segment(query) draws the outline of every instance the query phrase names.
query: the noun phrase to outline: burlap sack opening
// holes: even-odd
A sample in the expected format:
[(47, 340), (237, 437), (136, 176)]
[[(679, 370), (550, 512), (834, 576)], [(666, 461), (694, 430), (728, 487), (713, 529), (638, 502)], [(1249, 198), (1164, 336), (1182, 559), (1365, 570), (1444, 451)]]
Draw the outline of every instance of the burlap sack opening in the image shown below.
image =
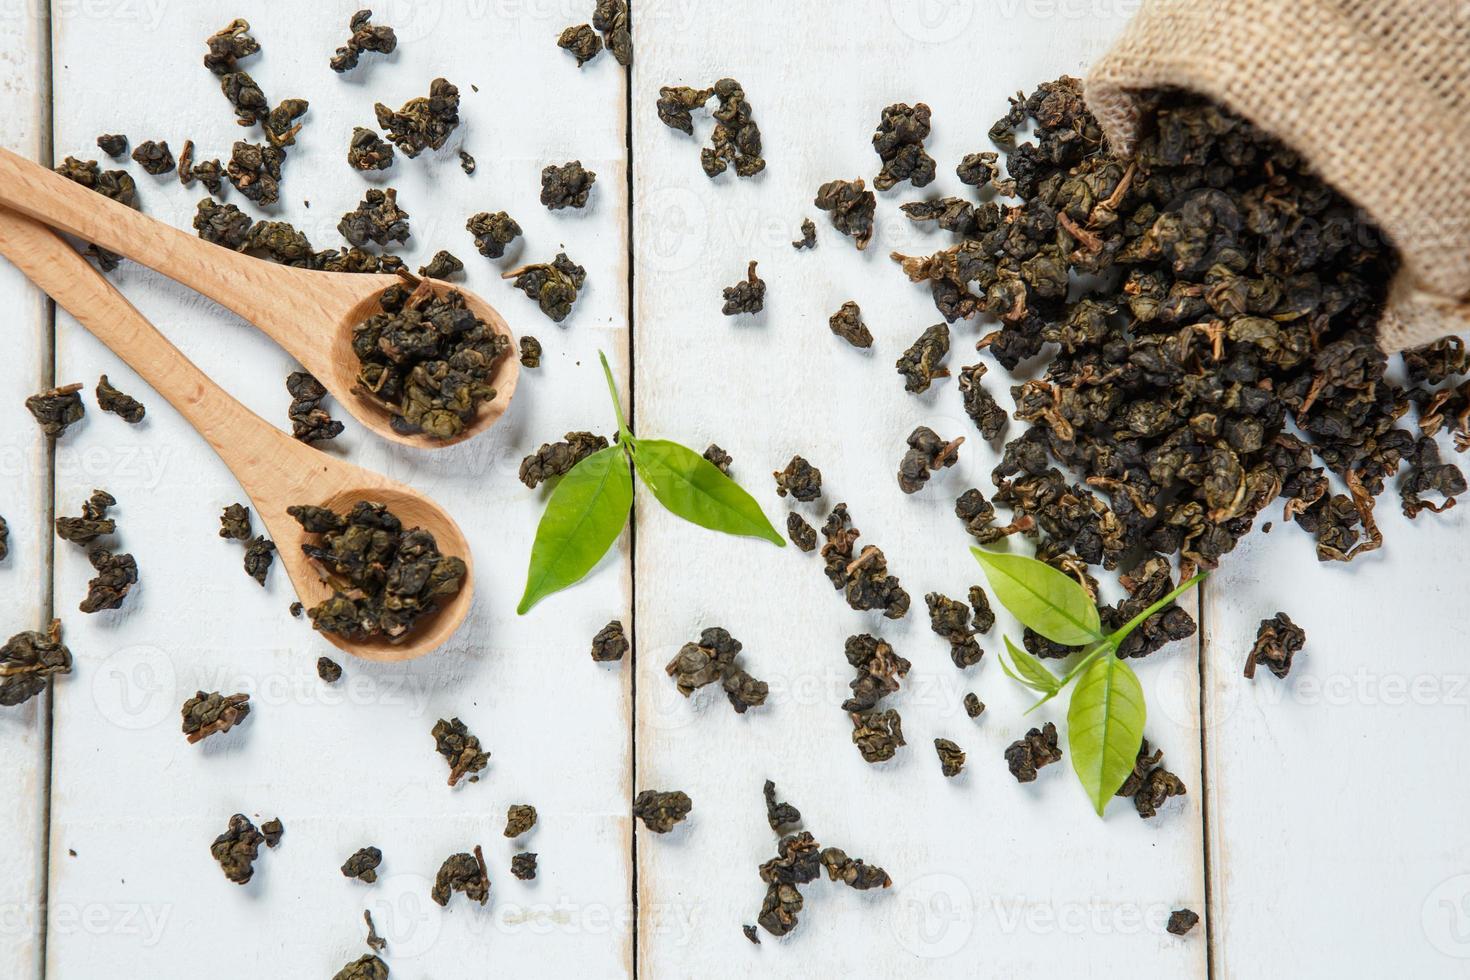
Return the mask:
[(1470, 329), (1470, 12), (1468, 0), (1146, 0), (1119, 40), (1092, 70), (1086, 82), (1087, 101), (1115, 147), (1128, 153), (1142, 121), (1132, 93), (1156, 87), (1178, 87), (1206, 95), (1255, 123), (1308, 158), (1320, 174), (1368, 214), (1400, 251), (1404, 263), (1379, 330), (1379, 345), (1390, 353)]

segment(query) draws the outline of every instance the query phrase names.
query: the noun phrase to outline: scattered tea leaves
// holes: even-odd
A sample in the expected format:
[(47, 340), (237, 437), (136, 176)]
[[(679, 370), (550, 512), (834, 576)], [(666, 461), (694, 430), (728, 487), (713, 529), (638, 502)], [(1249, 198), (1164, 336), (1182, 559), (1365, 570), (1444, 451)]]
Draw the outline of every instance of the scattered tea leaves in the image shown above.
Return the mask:
[(341, 866), (341, 873), (346, 877), (359, 880), (370, 884), (376, 881), (378, 876), (377, 869), (380, 865), (382, 860), (382, 852), (376, 846), (367, 846), (355, 851)]
[(528, 804), (513, 804), (508, 807), (504, 836), (508, 838), (517, 838), (529, 832), (537, 823), (538, 815), (535, 807)]
[(631, 647), (625, 634), (623, 625), (620, 620), (612, 620), (593, 637), (591, 649), (592, 660), (596, 662), (607, 662), (620, 661)]
[(256, 536), (247, 542), (243, 562), (246, 573), (263, 587), (270, 569), (273, 563), (276, 547), (272, 541), (262, 536)]
[(330, 658), (322, 655), (317, 661), (316, 667), (319, 678), (326, 683), (335, 683), (342, 678), (342, 666)]
[(917, 493), (927, 484), (932, 471), (952, 467), (958, 460), (958, 451), (964, 440), (964, 436), (951, 440), (946, 440), (926, 426), (917, 426), (907, 439), (908, 449), (901, 459), (898, 470), (898, 482), (902, 491), (907, 494)]
[(574, 55), (579, 68), (602, 52), (603, 40), (588, 23), (565, 28), (560, 34), (557, 41), (558, 46)]
[(569, 315), (586, 280), (586, 270), (572, 261), (563, 253), (558, 253), (553, 262), (530, 264), (502, 274), (502, 279), (513, 279), (513, 285), (531, 299), (535, 300), (543, 313), (554, 322), (561, 323)]
[(544, 168), (541, 175), (541, 185), (540, 202), (550, 210), (559, 210), (569, 207), (580, 209), (585, 207), (596, 179), (596, 173), (584, 168), (578, 159), (558, 166), (551, 165)]
[(47, 438), (56, 439), (75, 423), (81, 420), (86, 412), (79, 393), (84, 385), (80, 383), (73, 383), (30, 396), (25, 401), (25, 406), (41, 427)]
[(581, 461), (609, 447), (609, 442), (605, 437), (584, 431), (566, 433), (562, 442), (544, 444), (534, 453), (524, 457), (519, 468), (519, 480), (532, 490), (542, 483), (567, 474)]
[(883, 110), (878, 127), (872, 138), (873, 146), (883, 165), (874, 182), (875, 189), (885, 191), (908, 179), (915, 188), (925, 187), (935, 179), (936, 163), (924, 150), (923, 141), (929, 136), (931, 111), (929, 106), (921, 102), (912, 106), (902, 103), (893, 104)]
[(1173, 935), (1180, 936), (1188, 934), (1199, 921), (1199, 916), (1190, 909), (1179, 909), (1173, 911), (1170, 916), (1165, 930)]
[(116, 498), (105, 490), (94, 489), (90, 497), (82, 506), (82, 515), (78, 517), (57, 517), (54, 522), (57, 535), (63, 540), (82, 545), (90, 544), (98, 538), (116, 533), (116, 521), (107, 516), (108, 511), (117, 504)]
[(787, 537), (799, 550), (809, 553), (815, 550), (817, 545), (817, 530), (799, 514), (795, 512), (790, 512), (787, 518)]
[(828, 212), (833, 225), (838, 231), (854, 239), (859, 250), (865, 249), (871, 240), (873, 232), (873, 220), (876, 207), (876, 196), (866, 189), (862, 177), (852, 181), (834, 180), (821, 185), (814, 200), (815, 207)]
[(466, 229), (473, 234), (476, 250), (481, 254), (489, 258), (502, 258), (507, 245), (522, 234), (522, 229), (506, 212), (500, 211), (495, 213), (479, 212), (467, 220)]
[(459, 89), (443, 78), (436, 78), (431, 83), (428, 96), (412, 99), (396, 112), (381, 103), (374, 105), (378, 127), (387, 133), (389, 139), (410, 158), (416, 157), (426, 149), (440, 150), (459, 123)]
[(873, 337), (869, 329), (863, 321), (859, 305), (852, 301), (846, 301), (829, 319), (829, 327), (833, 333), (855, 347), (862, 349), (871, 348), (873, 341)]
[(798, 501), (809, 502), (816, 500), (821, 496), (822, 475), (820, 470), (799, 455), (794, 455), (784, 470), (773, 472), (778, 496), (785, 498), (789, 494)]
[(461, 892), (470, 900), (484, 906), (488, 900), (491, 886), (481, 847), (477, 844), (472, 853), (459, 853), (452, 855), (443, 862), (431, 892), (431, 899), (442, 907), (446, 907), (454, 892)]
[(927, 328), (920, 336), (896, 361), (897, 372), (905, 378), (905, 390), (911, 393), (921, 393), (927, 391), (935, 379), (949, 377), (949, 369), (942, 364), (950, 349), (950, 333), (947, 325), (942, 323)]
[(259, 848), (265, 838), (245, 815), (237, 813), (230, 818), (227, 830), (213, 841), (210, 848), (211, 854), (219, 863), (226, 878), (232, 882), (243, 885), (250, 881), (254, 873), (253, 864), (259, 853)]
[(537, 875), (537, 860), (538, 856), (536, 852), (521, 852), (513, 855), (511, 865), (511, 872), (518, 880), (534, 880)]
[(1294, 623), (1286, 613), (1280, 611), (1273, 617), (1261, 621), (1255, 641), (1246, 662), (1244, 675), (1253, 680), (1257, 666), (1263, 664), (1279, 679), (1284, 679), (1290, 672), (1295, 655), (1304, 647), (1306, 640), (1305, 631)]
[(376, 131), (361, 127), (355, 127), (350, 138), (347, 158), (350, 166), (359, 171), (380, 171), (388, 169), (394, 161), (394, 147), (382, 139)]
[(642, 820), (648, 830), (661, 834), (670, 832), (676, 824), (684, 820), (692, 810), (692, 802), (689, 796), (681, 791), (664, 791), (644, 790), (637, 794), (633, 803), (632, 812), (634, 818)]
[(166, 141), (154, 141), (150, 140), (139, 144), (132, 152), (132, 159), (147, 173), (157, 176), (172, 172), (175, 168), (175, 159)]
[(146, 409), (139, 401), (113, 387), (105, 374), (100, 376), (95, 392), (99, 406), (102, 410), (117, 415), (130, 424), (139, 424), (146, 415)]
[(543, 351), (542, 346), (535, 336), (523, 335), (519, 342), (519, 356), (520, 362), (523, 367), (534, 369), (540, 367)]
[(753, 259), (748, 263), (747, 276), (745, 280), (723, 289), (724, 304), (721, 312), (727, 316), (758, 313), (763, 309), (766, 285), (756, 274), (757, 262)]
[(801, 223), (800, 228), (802, 237), (792, 242), (793, 248), (798, 250), (814, 248), (816, 242), (816, 230), (815, 225), (810, 218), (804, 218)]
[(934, 744), (941, 766), (942, 774), (949, 779), (959, 775), (963, 769), (965, 762), (965, 754), (955, 742), (942, 738), (935, 738)]
[(333, 71), (340, 74), (357, 67), (362, 53), (374, 52), (386, 55), (396, 50), (397, 40), (394, 28), (384, 25), (371, 24), (372, 11), (365, 9), (356, 12), (349, 21), (350, 36), (344, 45), (338, 48), (328, 63)]

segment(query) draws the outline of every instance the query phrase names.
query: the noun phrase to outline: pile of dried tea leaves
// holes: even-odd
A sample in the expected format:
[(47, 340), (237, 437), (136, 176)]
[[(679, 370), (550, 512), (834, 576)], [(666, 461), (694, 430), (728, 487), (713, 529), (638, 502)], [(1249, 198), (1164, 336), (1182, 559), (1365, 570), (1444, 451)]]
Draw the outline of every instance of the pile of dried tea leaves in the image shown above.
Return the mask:
[(306, 611), (316, 629), (356, 640), (385, 637), (391, 640), (404, 636), (421, 618), (435, 611), (440, 603), (458, 593), (467, 575), (467, 566), (461, 557), (442, 555), (432, 533), (421, 528), (404, 528), (400, 520), (383, 504), (359, 500), (345, 515), (325, 507), (298, 504), (287, 509), (307, 533), (320, 536), (319, 541), (302, 544), (302, 550), (333, 590), (333, 596)]
[[(895, 256), (911, 280), (929, 285), (939, 311), (951, 322), (984, 314), (1000, 321), (978, 344), (1008, 370), (1048, 352), (1045, 374), (1011, 389), (1026, 431), (1006, 444), (993, 500), (1015, 514), (1011, 528), (1037, 539), (1038, 555), (1060, 567), (1075, 562), (1125, 569), (1150, 554), (1180, 555), (1186, 567), (1214, 568), (1273, 501), (1316, 538), (1319, 559), (1345, 561), (1380, 546), (1373, 501), (1405, 460), (1417, 460), (1414, 435), (1396, 424), (1412, 402), (1427, 406), (1434, 398), (1389, 381), (1373, 333), (1398, 259), (1352, 205), (1310, 171), (1298, 156), (1240, 118), (1191, 94), (1150, 92), (1141, 101), (1152, 124), (1129, 159), (1112, 155), (1075, 79), (1064, 77), (1019, 100), (990, 133), (1006, 149), (1017, 204), (959, 202), (958, 244), (926, 257)], [(1003, 427), (973, 368), (964, 369), (966, 408), (989, 439)], [(1464, 487), (1435, 460), (1423, 485), (1451, 495)], [(1410, 355), (1412, 362), (1464, 369), (1447, 351)], [(1015, 130), (1034, 123), (1036, 140), (1015, 146)], [(929, 370), (913, 370), (910, 374), (926, 385)], [(1334, 493), (1329, 472), (1347, 491)]]
[(388, 287), (380, 296), (381, 310), (352, 329), (352, 348), (361, 364), (354, 391), (390, 411), (393, 430), (405, 434), (423, 433), (434, 439), (450, 439), (460, 434), (476, 417), (482, 404), (496, 398), (496, 389), (491, 382), (501, 359), (511, 353), (511, 341), (468, 308), (462, 294), (455, 289), (440, 295), (428, 281), (416, 280)]

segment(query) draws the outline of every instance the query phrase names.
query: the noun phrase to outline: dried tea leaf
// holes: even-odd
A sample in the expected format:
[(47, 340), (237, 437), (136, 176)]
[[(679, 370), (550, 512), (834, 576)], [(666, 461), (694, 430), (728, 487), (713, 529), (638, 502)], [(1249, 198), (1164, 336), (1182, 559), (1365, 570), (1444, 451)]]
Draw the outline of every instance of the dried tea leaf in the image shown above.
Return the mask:
[(898, 655), (890, 644), (869, 634), (860, 634), (847, 637), (844, 647), (844, 656), (850, 666), (856, 670), (856, 676), (848, 683), (853, 695), (842, 704), (842, 710), (849, 713), (859, 713), (871, 711), (881, 699), (897, 690), (900, 679), (907, 674), (911, 666), (908, 660)]
[(194, 744), (214, 734), (227, 732), (250, 714), (249, 694), (240, 693), (226, 696), (218, 692), (207, 693), (199, 690), (195, 696), (185, 701), (181, 709), (182, 721), (182, 730), (190, 744)]
[(594, 662), (605, 662), (620, 661), (631, 647), (625, 634), (623, 624), (618, 620), (612, 620), (593, 637), (591, 649), (591, 656)]
[(461, 149), (458, 152), (461, 168), (466, 175), (473, 175), (477, 168), (477, 164), (475, 158), (465, 150)]
[(942, 363), (950, 349), (950, 334), (947, 325), (941, 323), (928, 328), (920, 336), (900, 357), (896, 363), (897, 372), (905, 378), (905, 390), (911, 393), (921, 393), (928, 390), (934, 379), (949, 377), (949, 371)]
[(925, 598), (929, 613), (931, 630), (949, 643), (951, 656), (955, 666), (963, 669), (978, 663), (985, 653), (973, 636), (974, 630), (971, 624), (971, 609), (965, 603), (953, 600), (937, 592), (930, 592)]
[(333, 976), (333, 980), (388, 980), (390, 973), (388, 965), (376, 955), (365, 954), (357, 960), (347, 964)]
[(25, 401), (25, 406), (41, 427), (43, 432), (48, 438), (55, 439), (61, 435), (73, 424), (81, 420), (86, 412), (79, 393), (83, 386), (81, 383), (74, 383), (29, 396)]
[(554, 322), (562, 322), (570, 313), (586, 278), (586, 269), (574, 263), (563, 253), (558, 253), (552, 262), (527, 265), (503, 274), (502, 278), (514, 280), (513, 285), (535, 301), (543, 313)]
[(235, 70), (237, 60), (260, 52), (260, 44), (249, 34), (250, 26), (245, 19), (237, 19), (206, 39), (207, 52), (202, 63), (213, 73), (221, 75)]
[(444, 908), (454, 892), (461, 892), (470, 900), (484, 906), (488, 900), (491, 886), (481, 847), (477, 845), (472, 853), (459, 853), (452, 855), (443, 862), (431, 892), (432, 901)]
[(329, 657), (322, 656), (317, 659), (317, 672), (320, 679), (327, 683), (336, 683), (342, 677), (342, 667)]
[(459, 90), (445, 79), (436, 77), (431, 83), (428, 96), (412, 99), (396, 112), (381, 103), (374, 105), (378, 127), (387, 133), (389, 139), (410, 158), (416, 157), (426, 149), (440, 149), (459, 123)]
[(377, 132), (363, 127), (354, 127), (349, 143), (347, 160), (350, 166), (359, 171), (380, 171), (388, 169), (394, 161), (394, 147), (382, 139)]
[(873, 192), (865, 190), (865, 182), (860, 178), (853, 181), (835, 180), (822, 184), (814, 200), (815, 207), (828, 212), (833, 225), (838, 231), (853, 238), (859, 250), (865, 249), (872, 238), (876, 198)]
[(248, 200), (264, 208), (279, 201), (279, 187), (285, 155), (282, 149), (269, 145), (259, 145), (237, 140), (233, 145), (231, 156), (226, 168), (226, 172), (232, 185)]
[(633, 59), (631, 32), (629, 22), (629, 10), (627, 0), (596, 0), (592, 22), (592, 26), (602, 33), (609, 51), (622, 67), (630, 67)]
[(958, 460), (958, 451), (964, 440), (964, 436), (948, 442), (926, 426), (919, 426), (914, 429), (907, 440), (908, 449), (901, 459), (898, 471), (899, 486), (905, 494), (918, 493), (928, 481), (932, 471), (953, 466)]
[(641, 819), (648, 830), (661, 834), (670, 832), (675, 825), (685, 819), (692, 810), (692, 803), (689, 796), (681, 791), (664, 791), (644, 790), (636, 795), (631, 812), (635, 819)]
[(45, 632), (24, 631), (11, 636), (0, 649), (0, 706), (10, 707), (20, 705), (45, 690), (48, 678), (55, 675), (70, 674), (72, 666), (72, 654), (61, 641), (61, 625), (59, 620), (52, 620)]
[(98, 136), (96, 141), (99, 148), (112, 159), (118, 159), (128, 152), (129, 141), (127, 136), (123, 134), (104, 134)]
[(787, 536), (794, 545), (800, 550), (808, 553), (814, 551), (817, 545), (817, 530), (799, 514), (795, 512), (790, 512), (787, 519)]
[(79, 606), (80, 610), (87, 613), (119, 608), (132, 587), (138, 580), (137, 563), (131, 554), (115, 554), (100, 547), (89, 552), (88, 557), (98, 575), (89, 581), (87, 594)]
[(1031, 728), (1024, 737), (1010, 744), (1005, 751), (1005, 759), (1012, 776), (1021, 783), (1034, 781), (1037, 777), (1037, 769), (1061, 760), (1063, 754), (1058, 745), (1058, 737), (1055, 725), (1048, 721), (1042, 729)]
[(418, 274), (422, 277), (441, 280), (445, 280), (464, 272), (464, 263), (451, 253), (445, 250), (441, 250), (436, 253), (428, 264), (420, 267)]
[(541, 185), (540, 202), (550, 210), (559, 210), (569, 207), (581, 209), (585, 207), (596, 179), (595, 172), (584, 169), (579, 160), (574, 160), (559, 166), (551, 165), (544, 168), (541, 175)]
[(886, 558), (880, 548), (872, 545), (865, 546), (860, 554), (853, 554), (860, 532), (852, 525), (845, 503), (839, 503), (832, 511), (822, 529), (825, 542), (821, 549), (825, 573), (835, 589), (842, 591), (850, 607), (860, 611), (880, 608), (888, 619), (899, 619), (906, 615), (911, 599), (896, 577), (888, 573)]
[(809, 502), (816, 500), (821, 496), (822, 475), (820, 470), (799, 455), (794, 455), (783, 471), (773, 472), (779, 497), (786, 497), (788, 494), (798, 501)]
[(733, 461), (733, 457), (716, 444), (711, 443), (701, 455), (724, 474), (730, 477), (730, 466)]
[(712, 179), (731, 167), (739, 177), (752, 177), (764, 170), (766, 162), (762, 157), (762, 141), (760, 132), (753, 118), (753, 111), (739, 82), (731, 78), (722, 78), (714, 84), (712, 92), (719, 104), (712, 112), (716, 122), (711, 138), (712, 146), (701, 150), (701, 165), (708, 177)]
[(575, 55), (579, 68), (602, 52), (603, 40), (588, 23), (565, 28), (558, 37), (557, 46)]
[(374, 188), (368, 190), (356, 209), (345, 213), (338, 225), (338, 230), (349, 243), (360, 248), (370, 241), (382, 246), (392, 242), (404, 243), (410, 238), (409, 215), (397, 205), (396, 192), (392, 187), (382, 190)]
[(263, 836), (245, 815), (237, 813), (230, 818), (227, 830), (213, 841), (210, 848), (211, 855), (218, 861), (227, 879), (237, 884), (244, 885), (250, 881), (254, 873), (253, 864), (258, 855), (260, 845), (264, 840)]
[(537, 852), (521, 852), (513, 855), (511, 865), (511, 872), (518, 880), (532, 880), (536, 878), (537, 872)]
[(438, 753), (443, 756), (450, 769), (447, 785), (454, 787), (465, 775), (479, 773), (487, 767), (490, 753), (482, 751), (479, 739), (469, 733), (464, 723), (458, 717), (447, 721), (443, 719), (437, 721), (431, 732)]
[(1290, 672), (1295, 655), (1302, 650), (1306, 641), (1305, 631), (1294, 623), (1286, 613), (1278, 612), (1274, 617), (1261, 620), (1255, 641), (1246, 662), (1244, 673), (1247, 678), (1253, 679), (1257, 665), (1264, 664), (1278, 679), (1284, 679)]
[(519, 342), (520, 353), (519, 357), (521, 365), (528, 368), (539, 368), (543, 354), (542, 346), (535, 336), (523, 335)]
[(756, 274), (757, 262), (752, 260), (748, 263), (747, 276), (745, 280), (723, 289), (724, 304), (721, 312), (727, 316), (758, 313), (763, 309), (766, 285)]
[(343, 876), (371, 884), (377, 880), (377, 868), (381, 865), (382, 853), (379, 848), (372, 846), (366, 846), (356, 851), (344, 862), (340, 869)]
[(793, 248), (798, 250), (814, 248), (816, 241), (816, 228), (810, 218), (803, 218), (800, 227), (802, 237), (792, 242)]
[(535, 807), (528, 804), (513, 804), (508, 807), (504, 836), (508, 838), (520, 837), (530, 831), (537, 824), (538, 815)]
[(864, 714), (851, 713), (853, 725), (852, 741), (857, 747), (864, 760), (870, 763), (878, 763), (892, 758), (898, 748), (906, 744), (903, 738), (900, 715), (893, 708), (880, 711), (875, 711)]
[[(367, 929), (367, 935), (364, 942), (376, 952), (380, 952), (386, 948), (388, 942), (378, 935), (369, 910), (364, 910), (363, 916)], [(386, 964), (383, 975), (386, 979)]]
[(1199, 916), (1190, 909), (1180, 909), (1172, 911), (1165, 930), (1173, 935), (1182, 936), (1190, 932), (1199, 921)]
[(845, 340), (854, 347), (865, 349), (872, 346), (873, 336), (863, 321), (860, 307), (854, 301), (846, 301), (829, 319), (829, 326), (833, 334)]
[(1004, 432), (1008, 424), (1008, 416), (981, 382), (987, 369), (983, 363), (960, 368), (958, 383), (966, 413), (976, 425), (985, 440), (994, 440)]
[(114, 534), (116, 530), (116, 521), (106, 516), (109, 509), (117, 504), (116, 499), (105, 490), (94, 490), (82, 507), (82, 515), (78, 517), (57, 517), (54, 522), (57, 535), (64, 540), (83, 545), (90, 544), (98, 538)]
[(95, 393), (100, 409), (115, 414), (131, 424), (136, 424), (142, 421), (146, 413), (145, 407), (135, 399), (112, 386), (105, 374), (100, 376)]
[(789, 803), (777, 802), (774, 782), (768, 779), (764, 781), (763, 791), (766, 807), (767, 819), (771, 829), (777, 833), (781, 833), (783, 828), (795, 826), (801, 822), (801, 813), (797, 808)]
[(151, 175), (158, 176), (175, 170), (175, 159), (166, 141), (155, 141), (149, 140), (138, 145), (131, 154), (132, 158), (144, 170)]
[(291, 372), (286, 381), (286, 388), (292, 399), (287, 413), (292, 425), (292, 437), (309, 444), (334, 439), (344, 431), (344, 423), (332, 419), (330, 414), (320, 406), (328, 393), (326, 389), (314, 376), (304, 371)]
[(923, 142), (930, 133), (930, 107), (922, 102), (912, 106), (902, 103), (893, 104), (883, 110), (878, 127), (872, 138), (873, 146), (883, 165), (873, 184), (877, 190), (886, 190), (907, 179), (917, 189), (932, 182), (936, 174), (936, 163), (924, 150)]
[(868, 865), (861, 859), (850, 859), (842, 849), (831, 847), (821, 850), (820, 861), (827, 871), (829, 880), (840, 881), (857, 890), (869, 890), (875, 888), (887, 888), (891, 886), (891, 879), (882, 867)]
[(973, 719), (979, 717), (986, 709), (985, 705), (974, 692), (968, 692), (963, 699), (963, 705), (968, 716)]
[(566, 433), (562, 442), (544, 444), (534, 453), (524, 457), (519, 468), (519, 478), (523, 484), (532, 489), (544, 482), (567, 474), (579, 463), (598, 452), (608, 449), (610, 444), (605, 437), (584, 431)]
[(284, 833), (284, 826), (280, 818), (274, 818), (261, 824), (259, 828), (267, 847), (273, 849), (279, 845)]
[(520, 226), (503, 211), (494, 213), (481, 212), (474, 215), (467, 221), (466, 228), (473, 235), (476, 249), (483, 255), (489, 258), (502, 258), (507, 245), (522, 234)]
[(267, 576), (273, 563), (276, 547), (272, 541), (262, 536), (256, 536), (247, 542), (243, 563), (246, 573), (263, 587)]
[(397, 37), (391, 26), (371, 24), (372, 11), (365, 9), (356, 12), (349, 21), (350, 36), (344, 45), (338, 48), (329, 62), (331, 69), (340, 74), (357, 67), (362, 52), (374, 52), (386, 55), (393, 52), (397, 45)]

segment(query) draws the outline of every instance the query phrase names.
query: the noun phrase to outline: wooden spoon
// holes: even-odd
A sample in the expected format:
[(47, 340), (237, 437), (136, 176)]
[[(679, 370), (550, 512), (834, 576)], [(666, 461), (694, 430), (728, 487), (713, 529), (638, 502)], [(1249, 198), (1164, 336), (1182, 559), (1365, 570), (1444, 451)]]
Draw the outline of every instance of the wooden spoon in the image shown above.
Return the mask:
[(443, 644), (464, 620), (472, 600), (473, 567), (468, 543), (456, 523), (439, 506), (415, 490), (306, 446), (257, 416), (223, 390), (177, 349), (71, 246), (44, 225), (0, 207), (0, 253), (133, 368), (205, 438), (242, 485), (278, 551), (300, 600), (310, 608), (332, 594), (300, 548), (309, 537), (285, 509), (296, 504), (318, 504), (342, 512), (361, 499), (385, 504), (407, 526), (430, 530), (444, 553), (461, 557), (469, 569), (459, 593), (421, 621), (397, 644), (384, 639), (350, 641), (330, 632), (321, 634), (337, 647), (366, 659), (389, 662), (416, 658)]
[[(377, 434), (394, 442), (424, 448), (442, 448), (482, 433), (503, 415), (515, 391), (520, 362), (513, 352), (501, 357), (491, 381), (497, 397), (481, 404), (475, 419), (457, 436), (441, 440), (422, 434), (402, 435), (390, 427), (391, 413), (378, 403), (352, 392), (360, 364), (351, 347), (351, 329), (381, 308), (377, 297), (388, 286), (402, 282), (397, 276), (304, 270), (253, 258), (213, 244), (122, 205), (0, 147), (0, 205), (140, 263), (191, 288), (256, 324), (320, 381), (348, 413)], [(513, 342), (510, 329), (499, 313), (476, 294), (436, 280), (430, 282), (439, 295), (457, 288), (473, 313)]]

